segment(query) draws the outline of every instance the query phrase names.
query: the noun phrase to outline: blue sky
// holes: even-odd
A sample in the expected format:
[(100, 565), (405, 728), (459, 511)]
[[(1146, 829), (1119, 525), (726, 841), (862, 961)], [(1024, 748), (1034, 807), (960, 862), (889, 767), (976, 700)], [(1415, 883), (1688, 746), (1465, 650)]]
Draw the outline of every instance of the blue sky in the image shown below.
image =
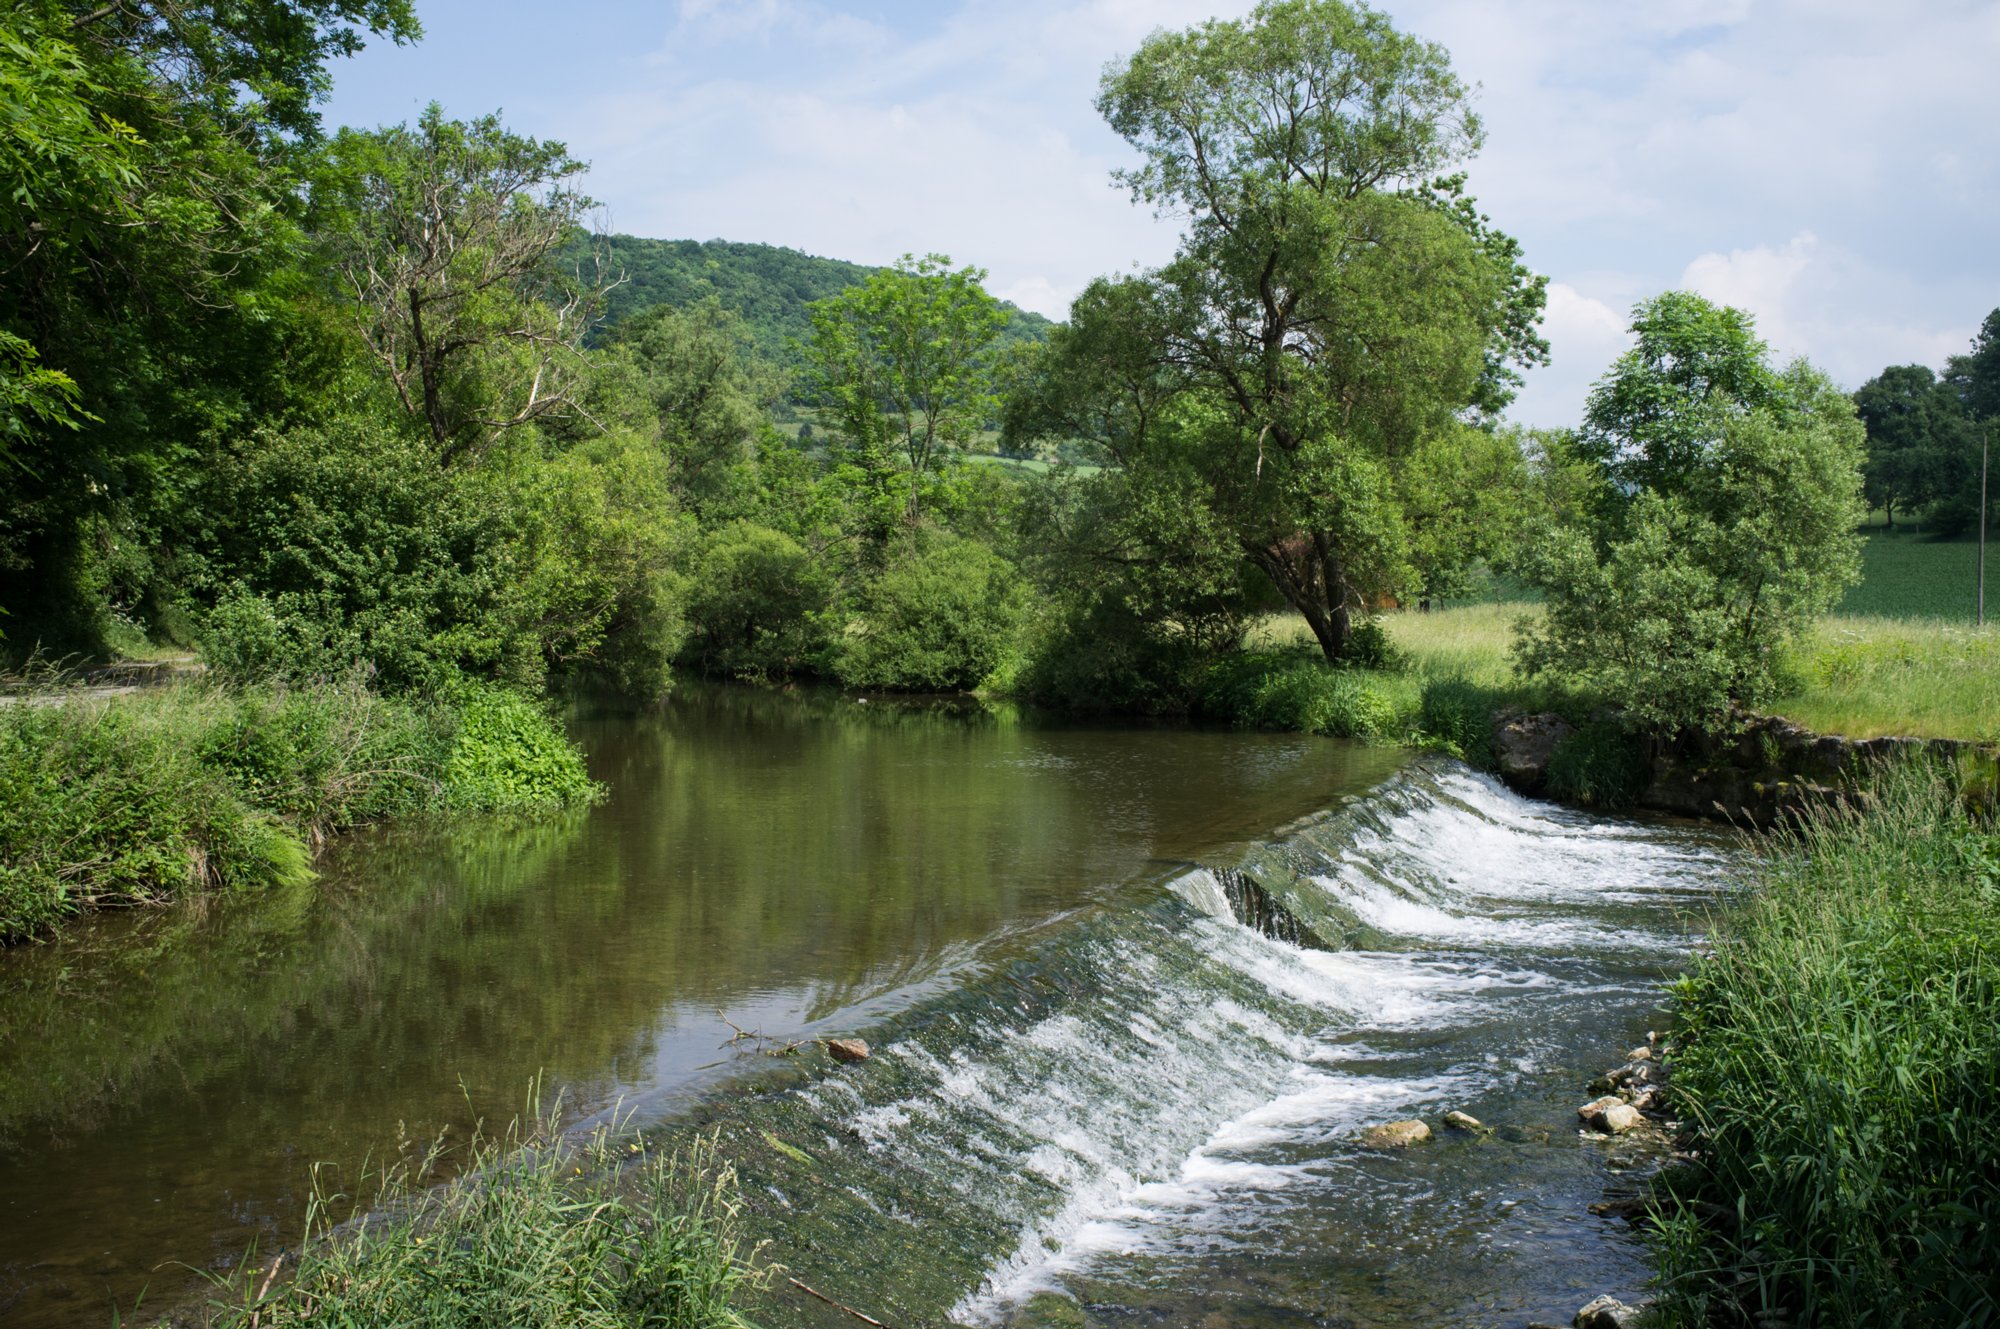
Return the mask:
[[(1927, 0), (1904, 6), (1837, 0), (1389, 0), (1383, 7), (1403, 29), (1443, 43), (1478, 94), (1488, 142), (1470, 169), (1482, 205), (1552, 280), (1547, 328), (1556, 361), (1534, 374), (1513, 415), (1532, 425), (1573, 423), (1589, 384), (1625, 343), (1625, 317), (1634, 300), (1680, 285), (1750, 309), (1782, 355), (1806, 354), (1850, 387), (1892, 362), (1942, 363), (2000, 302), (2000, 78), (2000, 0)], [(987, 268), (995, 292), (1055, 317), (1091, 276), (1164, 260), (1175, 236), (1109, 183), (1131, 154), (1091, 109), (1100, 71), (1154, 30), (1248, 11), (1244, 0), (655, 0), (577, 0), (560, 7), (507, 0), (417, 0), (427, 37), (413, 48), (374, 47), (337, 67), (328, 123), (367, 126), (407, 119), (433, 98), (459, 117), (500, 109), (516, 131), (560, 139), (594, 165), (588, 186), (612, 228), (651, 237), (756, 240), (871, 264), (931, 250)]]

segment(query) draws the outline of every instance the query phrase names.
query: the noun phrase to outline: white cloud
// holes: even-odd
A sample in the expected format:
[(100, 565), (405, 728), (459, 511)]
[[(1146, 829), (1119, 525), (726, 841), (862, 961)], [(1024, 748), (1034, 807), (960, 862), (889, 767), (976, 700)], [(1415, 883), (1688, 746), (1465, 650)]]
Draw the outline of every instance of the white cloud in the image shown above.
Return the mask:
[[(1990, 219), (2000, 211), (2000, 118), (1990, 114), (1991, 69), (2000, 67), (2000, 0), (1935, 0), (1900, 8), (1868, 0), (1680, 0), (1668, 5), (1613, 5), (1591, 0), (1383, 0), (1398, 27), (1445, 44), (1478, 94), (1489, 135), (1471, 182), (1496, 223), (1522, 239), (1528, 263), (1553, 277), (1548, 327), (1556, 362), (1533, 375), (1516, 413), (1537, 424), (1574, 421), (1588, 385), (1615, 354), (1633, 301), (1683, 283), (1752, 309), (1779, 350), (1806, 354), (1851, 384), (1903, 359), (1940, 363), (2000, 299), (2000, 256)], [(488, 2), (428, 0), (431, 41), (413, 53), (368, 52), (341, 79), (386, 70), (361, 124), (407, 116), (413, 87), (437, 94), (458, 114), (504, 105), (517, 129), (563, 139), (596, 165), (590, 184), (623, 229), (656, 236), (763, 240), (869, 263), (935, 250), (991, 269), (993, 289), (1052, 315), (1092, 276), (1164, 259), (1174, 237), (1107, 182), (1131, 154), (1091, 109), (1101, 70), (1154, 30), (1247, 11), (1251, 0), (940, 0), (928, 6), (856, 0), (681, 0), (660, 19), (637, 0), (574, 5), (572, 22), (537, 25), (534, 44), (507, 39)], [(604, 33), (639, 31), (660, 24), (623, 52)]]

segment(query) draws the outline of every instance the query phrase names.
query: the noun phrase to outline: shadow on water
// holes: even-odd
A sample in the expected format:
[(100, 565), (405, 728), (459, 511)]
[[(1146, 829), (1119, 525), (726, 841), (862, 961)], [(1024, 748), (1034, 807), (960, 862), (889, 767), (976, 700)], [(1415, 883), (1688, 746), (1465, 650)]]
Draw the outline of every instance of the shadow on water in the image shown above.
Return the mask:
[(317, 886), (87, 923), (55, 943), (0, 954), (0, 1320), (23, 1327), (94, 1321), (149, 1287), (148, 1306), (189, 1282), (179, 1266), (224, 1267), (255, 1238), (266, 1250), (296, 1234), (309, 1167), (322, 1159), (349, 1166), (414, 1139), (511, 1115), (537, 1071), (588, 1114), (621, 1099), (656, 1117), (679, 1113), (763, 1060), (726, 1043), (730, 1021), (780, 1038), (872, 1027), (968, 994), (995, 962), (1196, 861), (1233, 860), (1267, 831), (1363, 793), (1401, 766), (1399, 755), (1293, 736), (1046, 722), (1003, 708), (855, 703), (827, 695), (690, 687), (653, 714), (582, 713), (574, 728), (612, 797), (601, 807), (551, 823), (437, 825), (361, 834), (337, 846)]

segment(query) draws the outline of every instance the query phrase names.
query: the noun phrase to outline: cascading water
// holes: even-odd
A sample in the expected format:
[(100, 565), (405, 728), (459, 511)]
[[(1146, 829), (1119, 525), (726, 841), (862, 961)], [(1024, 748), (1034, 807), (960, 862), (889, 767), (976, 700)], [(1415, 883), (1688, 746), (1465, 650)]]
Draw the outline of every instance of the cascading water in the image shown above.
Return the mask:
[[(963, 969), (960, 983), (862, 1031), (878, 1048), (873, 1060), (716, 1102), (709, 1118), (743, 1168), (746, 1196), (791, 1276), (890, 1324), (1105, 1323), (1139, 1315), (1160, 1323), (1518, 1324), (1527, 1315), (1562, 1319), (1594, 1290), (1634, 1290), (1644, 1274), (1629, 1235), (1583, 1211), (1622, 1163), (1617, 1148), (1578, 1138), (1572, 1113), (1582, 1083), (1642, 1029), (1661, 982), (1690, 943), (1689, 920), (1723, 885), (1727, 861), (1711, 839), (1684, 830), (1601, 821), (1528, 803), (1459, 766), (1417, 765), (1367, 796), (1296, 826), (1231, 866), (1186, 868), (1136, 901), (1128, 893), (1004, 939)], [(1354, 1136), (1366, 1124), (1463, 1108), (1501, 1128), (1493, 1138), (1451, 1137), (1393, 1156), (1360, 1148)], [(762, 1320), (833, 1323), (844, 1315), (778, 1281)]]

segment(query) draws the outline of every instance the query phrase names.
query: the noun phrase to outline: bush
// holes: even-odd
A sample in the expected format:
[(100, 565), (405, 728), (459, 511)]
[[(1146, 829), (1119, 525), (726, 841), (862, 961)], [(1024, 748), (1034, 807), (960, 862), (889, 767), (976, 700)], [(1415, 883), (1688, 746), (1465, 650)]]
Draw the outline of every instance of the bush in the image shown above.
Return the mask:
[(30, 934), (87, 908), (155, 902), (201, 887), (246, 887), (301, 880), (311, 874), (304, 842), (268, 811), (250, 805), (225, 772), (203, 761), (202, 750), (215, 725), (226, 722), (230, 706), (219, 699), (192, 693), (165, 699), (114, 705), (22, 703), (0, 708), (0, 940)]
[[(295, 1325), (517, 1326), (521, 1329), (741, 1329), (730, 1301), (753, 1278), (730, 1171), (715, 1164), (711, 1146), (698, 1144), (677, 1155), (654, 1155), (639, 1137), (599, 1131), (578, 1144), (560, 1138), (553, 1112), (528, 1132), (516, 1128), (498, 1141), (476, 1140), (464, 1158), (431, 1153), (411, 1167), (390, 1169), (380, 1182), (374, 1212), (336, 1231), (333, 1199), (317, 1186), (309, 1207), (306, 1239), (287, 1280), (275, 1288), (224, 1283), (229, 1296), (207, 1319), (215, 1329), (275, 1329)], [(426, 1185), (447, 1160), (461, 1175), (441, 1185)], [(257, 1279), (261, 1262), (245, 1260), (246, 1279)]]
[(1826, 812), (1774, 850), (1746, 907), (1723, 924), (1711, 953), (1680, 983), (1672, 1057), (1677, 1111), (1698, 1136), (1692, 1164), (1668, 1172), (1656, 1242), (1667, 1325), (1766, 1323), (1900, 1326), (1994, 1324), (2000, 1317), (1992, 1279), (2000, 1257), (2000, 1001), (2000, 835), (1972, 821), (1944, 782), (1907, 772), (1895, 775), (1863, 814)]
[(1216, 651), (1170, 625), (1136, 614), (1117, 596), (1102, 596), (1050, 616), (1032, 639), (1014, 691), (1029, 700), (1068, 711), (1184, 715), (1194, 707)]
[(1482, 770), (1495, 768), (1495, 718), (1499, 704), (1493, 691), (1452, 677), (1427, 681), (1422, 692), (1418, 725), (1419, 737)]
[(1013, 650), (1026, 617), (1027, 594), (1016, 568), (981, 544), (940, 534), (929, 534), (882, 573), (866, 591), (857, 621), (839, 647), (836, 674), (849, 686), (918, 691), (963, 691), (979, 686)]
[(814, 671), (827, 651), (827, 624), (832, 586), (807, 550), (788, 534), (740, 520), (714, 533), (699, 568), (687, 607), (691, 631), (687, 653), (705, 670), (737, 677), (752, 678)]
[(332, 833), (362, 823), (444, 807), (473, 811), (538, 810), (591, 801), (601, 792), (555, 721), (533, 701), (490, 685), (463, 685), (444, 703), (384, 698), (350, 682), (229, 691), (193, 686), (111, 701), (44, 696), (0, 709), (0, 941), (40, 931), (87, 908), (161, 902), (201, 889), (241, 889), (302, 882), (311, 877), (311, 850)]
[(1278, 652), (1248, 652), (1223, 660), (1212, 668), (1199, 705), (1204, 714), (1256, 727), (1340, 737), (1378, 739), (1397, 737), (1406, 726), (1396, 698), (1375, 678), (1356, 671), (1328, 667), (1315, 649)]
[(546, 710), (527, 697), (490, 685), (461, 688), (451, 701), (456, 721), (442, 774), (444, 805), (455, 809), (484, 812), (555, 808), (573, 803), (597, 801), (604, 791), (588, 775), (581, 756)]

